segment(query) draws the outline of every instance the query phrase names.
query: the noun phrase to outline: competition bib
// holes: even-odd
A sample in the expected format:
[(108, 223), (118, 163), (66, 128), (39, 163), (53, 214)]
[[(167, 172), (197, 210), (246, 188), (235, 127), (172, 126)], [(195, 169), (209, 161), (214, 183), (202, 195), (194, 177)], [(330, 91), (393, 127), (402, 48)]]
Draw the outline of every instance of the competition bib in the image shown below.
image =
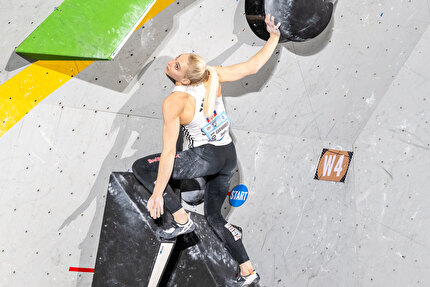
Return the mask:
[(222, 140), (224, 136), (228, 133), (230, 124), (230, 121), (228, 117), (224, 111), (211, 120), (211, 121), (202, 128), (202, 130), (206, 136), (207, 136), (210, 141), (218, 141)]

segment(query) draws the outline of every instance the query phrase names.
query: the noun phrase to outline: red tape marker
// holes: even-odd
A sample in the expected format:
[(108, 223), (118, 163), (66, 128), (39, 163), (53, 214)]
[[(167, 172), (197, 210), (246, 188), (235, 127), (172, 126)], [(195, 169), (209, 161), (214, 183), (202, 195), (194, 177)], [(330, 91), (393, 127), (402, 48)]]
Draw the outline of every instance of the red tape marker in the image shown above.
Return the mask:
[(80, 272), (85, 272), (94, 273), (94, 268), (81, 268), (75, 267), (71, 267), (70, 266), (69, 271)]

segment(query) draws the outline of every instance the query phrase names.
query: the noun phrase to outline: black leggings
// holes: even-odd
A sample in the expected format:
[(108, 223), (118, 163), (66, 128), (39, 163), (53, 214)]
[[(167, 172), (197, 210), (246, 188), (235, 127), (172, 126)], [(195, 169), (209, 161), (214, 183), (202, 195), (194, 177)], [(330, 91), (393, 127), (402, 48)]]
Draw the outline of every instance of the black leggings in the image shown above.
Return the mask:
[[(204, 200), (204, 208), (205, 216), (209, 224), (225, 244), (234, 259), (240, 264), (250, 260), (243, 245), (240, 232), (229, 224), (222, 216), (221, 211), (223, 203), (227, 196), (229, 190), (230, 180), (235, 170), (237, 163), (236, 150), (232, 141), (229, 145), (217, 146), (207, 144), (186, 150), (177, 152), (172, 173), (171, 178), (176, 180), (187, 179), (191, 179), (199, 177), (206, 177), (206, 182)], [(133, 165), (132, 169), (134, 174), (141, 183), (151, 192), (153, 191), (158, 172), (160, 152), (137, 160)], [(168, 184), (164, 192), (164, 206), (169, 212), (173, 213), (182, 208), (179, 196), (173, 191), (172, 187)]]

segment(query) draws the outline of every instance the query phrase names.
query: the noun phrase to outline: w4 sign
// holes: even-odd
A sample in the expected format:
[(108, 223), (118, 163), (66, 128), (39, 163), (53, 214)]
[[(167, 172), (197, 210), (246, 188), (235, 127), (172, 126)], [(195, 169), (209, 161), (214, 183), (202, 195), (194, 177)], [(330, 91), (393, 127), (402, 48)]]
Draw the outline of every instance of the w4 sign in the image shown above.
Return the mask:
[(353, 152), (328, 149), (324, 148), (322, 152), (318, 166), (314, 178), (318, 180), (323, 180), (340, 182), (344, 182), (345, 180), (350, 163), (353, 153)]

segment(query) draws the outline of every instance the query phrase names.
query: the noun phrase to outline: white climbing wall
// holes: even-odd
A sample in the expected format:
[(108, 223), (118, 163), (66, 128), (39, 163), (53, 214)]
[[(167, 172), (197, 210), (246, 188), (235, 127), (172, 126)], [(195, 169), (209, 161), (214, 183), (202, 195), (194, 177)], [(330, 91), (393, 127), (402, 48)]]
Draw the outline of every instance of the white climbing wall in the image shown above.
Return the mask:
[[(244, 228), (244, 242), (253, 263), (262, 277), (262, 286), (430, 286), (430, 245), (428, 186), (430, 155), (430, 60), (430, 10), (428, 1), (339, 1), (329, 30), (311, 42), (282, 44), (259, 73), (237, 82), (223, 84), (223, 93), (238, 154), (240, 181), (248, 187), (250, 193), (246, 204), (230, 211), (229, 221)], [(250, 31), (244, 15), (244, 0), (178, 0), (133, 34), (114, 61), (94, 63), (45, 99), (0, 139), (0, 286), (91, 286), (92, 273), (68, 272), (69, 266), (94, 268), (109, 176), (112, 171), (129, 171), (135, 159), (161, 150), (161, 103), (174, 87), (163, 72), (167, 61), (181, 53), (194, 52), (200, 54), (212, 65), (228, 65), (248, 60), (265, 44)], [(62, 1), (0, 0), (0, 85), (10, 79), (30, 63), (14, 54), (14, 50)], [(345, 184), (313, 180), (322, 148), (334, 148), (355, 152)]]

